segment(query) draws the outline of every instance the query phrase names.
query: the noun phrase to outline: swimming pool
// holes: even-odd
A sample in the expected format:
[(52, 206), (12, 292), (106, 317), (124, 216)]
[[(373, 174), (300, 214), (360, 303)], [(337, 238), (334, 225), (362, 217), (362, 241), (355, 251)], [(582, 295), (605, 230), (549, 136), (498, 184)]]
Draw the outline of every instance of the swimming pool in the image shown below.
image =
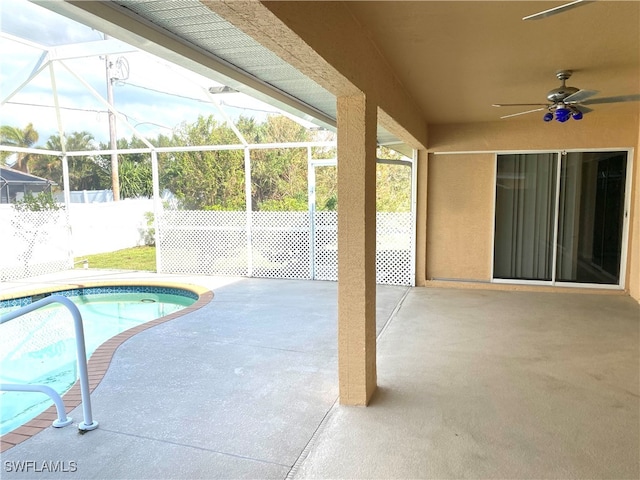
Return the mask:
[[(47, 384), (62, 396), (78, 379), (74, 328), (70, 313), (64, 306), (54, 304), (0, 325), (0, 383), (14, 383)], [(77, 305), (83, 319), (87, 354), (88, 358), (102, 343), (123, 331), (161, 317), (171, 314), (191, 305), (199, 298), (198, 294), (187, 289), (156, 286), (103, 286), (65, 290), (0, 301), (0, 315), (54, 293), (68, 297)], [(35, 393), (15, 392), (0, 392), (0, 434), (7, 433), (35, 417), (53, 404), (47, 395)]]

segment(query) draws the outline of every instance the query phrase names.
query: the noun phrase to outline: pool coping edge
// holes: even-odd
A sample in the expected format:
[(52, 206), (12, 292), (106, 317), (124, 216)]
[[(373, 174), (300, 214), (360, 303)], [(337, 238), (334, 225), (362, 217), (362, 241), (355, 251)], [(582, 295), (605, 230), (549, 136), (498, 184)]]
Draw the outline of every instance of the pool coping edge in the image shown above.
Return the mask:
[[(213, 291), (199, 285), (182, 283), (133, 280), (116, 282), (100, 281), (85, 282), (31, 290), (12, 295), (6, 298), (0, 295), (0, 300), (24, 297), (73, 289), (115, 286), (149, 286), (181, 289), (190, 291), (198, 295), (198, 299), (191, 305), (165, 316), (138, 325), (122, 332), (102, 343), (94, 352), (88, 360), (89, 389), (92, 394), (104, 377), (116, 351), (124, 342), (141, 332), (153, 327), (186, 315), (207, 305), (214, 297)], [(0, 454), (25, 441), (49, 427), (54, 428), (51, 424), (57, 417), (55, 406), (54, 405), (19, 427), (0, 436)], [(82, 403), (79, 381), (77, 381), (62, 397), (67, 415)]]

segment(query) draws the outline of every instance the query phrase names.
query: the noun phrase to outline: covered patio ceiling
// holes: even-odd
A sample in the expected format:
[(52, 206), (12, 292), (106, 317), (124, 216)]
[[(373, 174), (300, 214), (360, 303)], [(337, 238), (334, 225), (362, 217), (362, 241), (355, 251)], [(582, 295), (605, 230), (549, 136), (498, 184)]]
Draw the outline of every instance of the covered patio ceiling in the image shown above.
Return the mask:
[[(567, 2), (488, 1), (262, 2), (276, 15), (304, 38), (306, 22), (323, 23), (323, 17), (340, 5), (368, 32), (371, 47), (381, 52), (402, 87), (415, 102), (429, 124), (505, 121), (541, 121), (541, 114), (531, 114), (500, 120), (500, 116), (527, 110), (519, 107), (494, 108), (493, 103), (545, 103), (548, 91), (561, 85), (554, 75), (560, 70), (573, 69), (573, 76), (567, 83), (578, 88), (599, 91), (598, 98), (640, 94), (640, 3), (633, 1), (610, 1), (600, 0), (541, 20), (523, 21), (523, 17)], [(154, 53), (167, 55), (173, 61), (206, 74), (230, 86), (310, 118), (323, 125), (333, 126), (336, 116), (335, 97), (331, 92), (297, 71), (265, 47), (211, 10), (207, 5), (216, 3), (193, 0), (117, 0), (109, 2), (36, 2)], [(589, 116), (639, 114), (640, 101), (598, 105)], [(378, 133), (379, 144), (393, 144), (399, 140), (381, 127)]]
[[(542, 19), (523, 21), (524, 16), (567, 3), (560, 0), (554, 2), (486, 1), (349, 2), (349, 7), (358, 21), (364, 24), (403, 85), (418, 104), (430, 124), (496, 121), (500, 116), (525, 110), (517, 107), (498, 109), (490, 106), (495, 103), (545, 103), (548, 91), (561, 85), (554, 75), (559, 70), (569, 69), (575, 72), (567, 84), (578, 88), (599, 91), (598, 97), (640, 94), (640, 1), (598, 1)], [(638, 101), (594, 106), (594, 116), (606, 113), (638, 113), (640, 106)], [(542, 113), (517, 118), (541, 122)]]

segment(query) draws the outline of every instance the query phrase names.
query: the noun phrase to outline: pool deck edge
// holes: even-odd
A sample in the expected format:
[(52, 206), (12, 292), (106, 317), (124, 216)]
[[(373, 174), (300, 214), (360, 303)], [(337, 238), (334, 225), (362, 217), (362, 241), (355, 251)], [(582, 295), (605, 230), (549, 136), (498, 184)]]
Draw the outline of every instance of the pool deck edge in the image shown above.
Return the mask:
[(187, 290), (200, 295), (210, 290), (206, 288), (198, 285), (178, 282), (158, 281), (146, 281), (142, 279), (134, 280), (95, 280), (83, 282), (64, 284), (43, 286), (38, 288), (28, 289), (23, 291), (4, 294), (0, 294), (0, 301), (10, 300), (16, 298), (26, 297), (45, 294), (51, 294), (62, 291), (86, 288), (90, 288), (114, 286), (121, 287), (146, 286), (172, 288)]
[[(153, 327), (175, 319), (197, 310), (208, 304), (214, 297), (213, 291), (201, 286), (176, 282), (130, 280), (116, 281), (92, 281), (69, 285), (61, 285), (54, 288), (26, 291), (19, 296), (27, 296), (77, 288), (89, 288), (109, 285), (126, 286), (154, 286), (185, 289), (198, 294), (198, 299), (193, 304), (173, 313), (131, 328), (120, 333), (102, 343), (88, 359), (89, 389), (92, 393), (100, 383), (106, 373), (116, 351), (124, 342), (141, 332)], [(57, 417), (55, 406), (53, 405), (36, 417), (17, 428), (0, 436), (0, 453), (4, 452), (28, 439), (47, 428), (52, 427), (52, 423)], [(66, 412), (69, 413), (81, 404), (80, 384), (78, 380), (62, 397)], [(0, 300), (5, 299), (0, 295)]]

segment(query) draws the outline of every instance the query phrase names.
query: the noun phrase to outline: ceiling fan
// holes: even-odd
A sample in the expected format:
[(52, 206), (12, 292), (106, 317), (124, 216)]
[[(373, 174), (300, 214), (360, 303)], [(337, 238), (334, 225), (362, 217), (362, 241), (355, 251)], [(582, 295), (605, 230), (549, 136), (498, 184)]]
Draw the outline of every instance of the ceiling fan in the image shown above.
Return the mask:
[(574, 8), (594, 2), (596, 0), (576, 0), (569, 3), (562, 5), (546, 10), (530, 15), (523, 17), (523, 20), (535, 20), (544, 18), (561, 13)]
[(591, 98), (599, 92), (595, 90), (584, 90), (566, 85), (566, 81), (572, 76), (572, 70), (561, 70), (556, 73), (556, 77), (563, 83), (560, 87), (550, 90), (547, 94), (548, 103), (493, 104), (494, 107), (529, 106), (537, 106), (538, 108), (500, 117), (501, 118), (507, 118), (540, 111), (547, 110), (543, 117), (544, 122), (551, 122), (554, 118), (559, 122), (564, 123), (570, 119), (579, 120), (583, 118), (583, 114), (594, 111), (586, 105), (635, 101), (640, 101), (640, 94), (611, 97)]

